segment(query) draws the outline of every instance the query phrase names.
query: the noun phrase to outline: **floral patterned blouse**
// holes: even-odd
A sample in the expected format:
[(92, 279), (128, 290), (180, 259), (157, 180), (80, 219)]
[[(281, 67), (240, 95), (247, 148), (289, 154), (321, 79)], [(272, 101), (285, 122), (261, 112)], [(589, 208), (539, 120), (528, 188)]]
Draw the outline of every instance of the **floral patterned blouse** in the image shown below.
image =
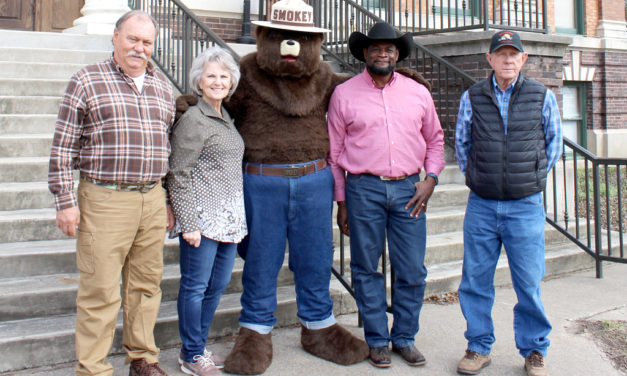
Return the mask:
[(242, 177), (242, 161), (244, 150), (244, 143), (226, 109), (221, 108), (222, 116), (200, 98), (198, 105), (190, 108), (175, 125), (171, 139), (172, 150), (169, 162), (170, 169), (166, 181), (166, 186), (176, 220), (176, 224), (170, 235), (175, 236), (180, 233), (185, 233), (199, 230), (202, 236), (221, 242), (238, 243), (247, 233), (244, 204)]

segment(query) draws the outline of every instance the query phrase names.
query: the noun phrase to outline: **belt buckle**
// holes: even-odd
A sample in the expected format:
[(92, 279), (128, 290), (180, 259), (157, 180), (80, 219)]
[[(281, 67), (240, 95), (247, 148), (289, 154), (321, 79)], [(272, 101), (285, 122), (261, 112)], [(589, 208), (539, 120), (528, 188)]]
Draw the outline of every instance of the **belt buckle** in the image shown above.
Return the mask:
[(283, 176), (286, 177), (299, 177), (300, 175), (300, 168), (298, 167), (285, 167), (287, 168), (283, 168)]
[(379, 179), (383, 181), (391, 181), (396, 179), (390, 177), (384, 176), (379, 176)]

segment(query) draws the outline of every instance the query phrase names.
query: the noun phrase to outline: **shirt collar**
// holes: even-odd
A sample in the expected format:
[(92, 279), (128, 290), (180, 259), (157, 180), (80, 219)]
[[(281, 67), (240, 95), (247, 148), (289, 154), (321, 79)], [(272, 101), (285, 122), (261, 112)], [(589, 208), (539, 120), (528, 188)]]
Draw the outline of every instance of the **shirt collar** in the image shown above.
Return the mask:
[[(367, 68), (364, 68), (364, 70), (361, 74), (364, 80), (367, 84), (368, 85), (374, 88), (380, 89), (382, 89), (377, 86), (369, 72), (368, 73)], [(396, 78), (398, 74), (395, 70), (393, 73), (392, 71), (392, 77), (388, 83), (386, 84), (384, 88), (390, 86), (394, 86), (396, 82)]]
[(492, 82), (495, 90), (497, 90), (502, 93), (509, 91), (512, 91), (516, 84), (518, 80), (520, 75), (516, 77), (516, 78), (505, 90), (501, 90), (501, 89), (496, 80), (495, 77), (494, 72), (492, 75)]
[[(123, 71), (122, 67), (116, 62), (113, 52), (112, 53), (110, 59), (110, 63), (115, 69), (116, 70), (121, 73), (128, 76), (128, 74), (127, 73)], [(150, 61), (148, 61), (146, 69), (146, 75), (153, 75), (154, 73), (154, 67)]]
[(222, 105), (222, 115), (216, 112), (214, 108), (212, 107), (201, 98), (203, 97), (199, 97), (197, 105), (199, 110), (206, 116), (221, 119), (229, 123), (232, 121), (227, 111), (226, 111)]

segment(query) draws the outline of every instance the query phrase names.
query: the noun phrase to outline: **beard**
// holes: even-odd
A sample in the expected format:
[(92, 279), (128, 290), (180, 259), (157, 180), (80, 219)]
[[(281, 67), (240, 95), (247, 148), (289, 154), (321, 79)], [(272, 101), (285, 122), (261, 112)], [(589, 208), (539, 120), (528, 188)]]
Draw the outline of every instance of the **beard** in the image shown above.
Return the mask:
[(375, 75), (386, 76), (395, 70), (395, 63), (391, 62), (390, 62), (386, 68), (376, 66), (375, 63), (369, 64), (366, 65), (367, 70), (371, 73)]

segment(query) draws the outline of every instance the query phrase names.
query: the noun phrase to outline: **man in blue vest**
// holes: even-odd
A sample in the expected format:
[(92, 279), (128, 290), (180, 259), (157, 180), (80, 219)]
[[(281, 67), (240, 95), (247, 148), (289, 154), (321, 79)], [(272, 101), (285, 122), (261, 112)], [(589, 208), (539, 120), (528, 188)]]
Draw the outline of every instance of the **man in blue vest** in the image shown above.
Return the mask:
[(474, 85), (462, 95), (456, 129), (456, 151), (457, 161), (471, 191), (468, 200), (464, 224), (464, 257), (462, 279), (458, 290), (461, 308), (467, 323), (465, 335), (468, 344), (465, 356), (460, 360), (457, 370), (460, 374), (474, 375), (490, 363), (490, 349), (495, 340), (491, 312), (494, 300), (494, 275), (502, 246), (506, 250), (513, 286), (519, 302), (514, 308), (515, 342), (520, 354), (524, 357), (527, 374), (535, 376), (548, 375), (544, 361), (549, 343), (548, 335), (551, 330), (540, 296), (540, 284), (545, 272), (544, 247), (544, 232), (545, 214), (542, 193), (545, 187), (547, 174), (560, 157), (562, 150), (562, 132), (558, 106), (554, 94), (540, 83), (524, 76), (520, 72), (528, 57), (524, 51), (518, 34), (510, 31), (498, 31), (492, 38), (489, 53), (485, 55), (494, 72), (488, 78)]

